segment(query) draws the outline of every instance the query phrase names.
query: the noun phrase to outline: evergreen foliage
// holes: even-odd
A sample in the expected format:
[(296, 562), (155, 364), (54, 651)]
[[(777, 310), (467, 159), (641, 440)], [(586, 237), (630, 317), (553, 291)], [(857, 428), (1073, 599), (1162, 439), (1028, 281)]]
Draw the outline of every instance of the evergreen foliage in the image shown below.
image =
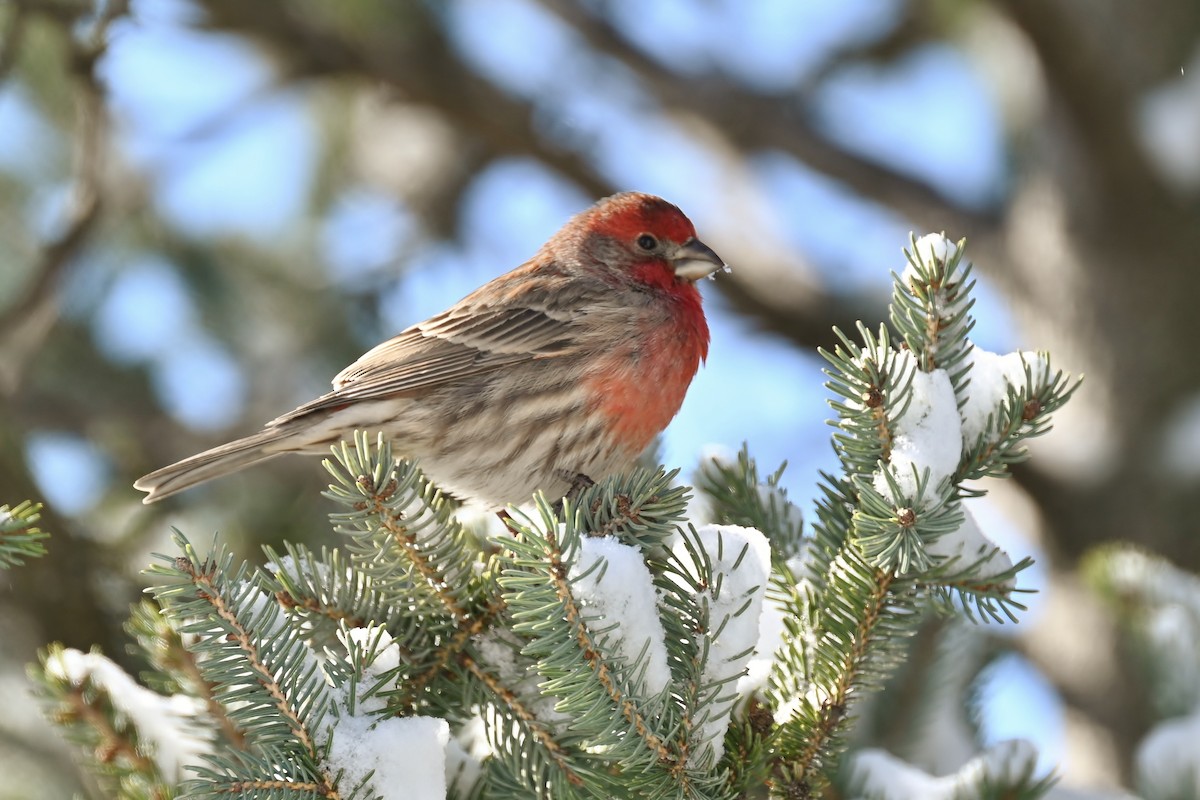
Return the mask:
[[(196, 758), (177, 771), (164, 766), (165, 739), (143, 731), (59, 650), (50, 650), (35, 673), (54, 717), (88, 748), (115, 797), (408, 798), (380, 754), (415, 770), (396, 742), (433, 744), (445, 759), (445, 784), (423, 784), (413, 797), (677, 798), (818, 797), (834, 785), (865, 793), (863, 774), (841, 768), (861, 699), (881, 689), (905, 657), (907, 641), (931, 612), (1015, 620), (1017, 579), (1029, 560), (1014, 564), (975, 527), (967, 504), (983, 491), (963, 481), (1004, 476), (1075, 388), (1043, 355), (991, 356), (969, 342), (972, 281), (959, 244), (928, 236), (913, 245), (908, 268), (895, 278), (890, 329), (860, 327), (825, 356), (840, 471), (823, 477), (810, 531), (780, 485), (781, 468), (762, 479), (748, 452), (700, 465), (695, 499), (672, 471), (639, 468), (560, 500), (538, 496), (491, 536), (459, 521), (457, 509), (413, 464), (394, 461), (389, 442), (360, 433), (329, 459), (331, 520), (342, 547), (268, 549), (264, 568), (238, 562), (219, 542), (203, 553), (177, 532), (178, 555), (162, 556), (151, 570), (153, 600), (136, 607), (129, 629), (153, 670), (145, 679), (157, 698), (186, 698), (195, 705)], [(1035, 797), (1048, 789), (1025, 751), (998, 757), (957, 785), (965, 797)], [(424, 738), (396, 738), (407, 720), (418, 724)], [(778, 638), (763, 633), (768, 616), (780, 620)]]
[(40, 518), (41, 504), (25, 501), (11, 508), (7, 505), (0, 505), (0, 570), (23, 564), (25, 559), (38, 557), (46, 553), (43, 541), (49, 535), (38, 529), (35, 524)]

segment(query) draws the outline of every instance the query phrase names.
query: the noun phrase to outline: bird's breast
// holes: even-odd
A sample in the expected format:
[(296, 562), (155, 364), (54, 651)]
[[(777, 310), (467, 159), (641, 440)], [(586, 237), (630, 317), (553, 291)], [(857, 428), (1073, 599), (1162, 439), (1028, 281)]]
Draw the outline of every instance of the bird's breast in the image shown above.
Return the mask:
[(666, 319), (636, 320), (627, 335), (597, 357), (593, 368), (587, 371), (583, 381), (594, 410), (607, 418), (611, 434), (630, 458), (639, 453), (669, 424), (680, 408), (687, 390), (707, 352), (708, 331), (701, 313), (697, 321), (678, 313), (671, 313)]

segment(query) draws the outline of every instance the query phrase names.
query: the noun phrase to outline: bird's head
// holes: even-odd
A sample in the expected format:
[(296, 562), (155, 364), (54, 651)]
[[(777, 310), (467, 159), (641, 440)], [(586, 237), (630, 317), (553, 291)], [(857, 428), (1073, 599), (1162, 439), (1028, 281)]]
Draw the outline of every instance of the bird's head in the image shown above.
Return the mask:
[(596, 261), (620, 272), (620, 277), (654, 287), (666, 289), (690, 284), (727, 267), (713, 250), (698, 239), (694, 226), (678, 207), (656, 196), (628, 191), (604, 199), (577, 218), (587, 251), (595, 256)]

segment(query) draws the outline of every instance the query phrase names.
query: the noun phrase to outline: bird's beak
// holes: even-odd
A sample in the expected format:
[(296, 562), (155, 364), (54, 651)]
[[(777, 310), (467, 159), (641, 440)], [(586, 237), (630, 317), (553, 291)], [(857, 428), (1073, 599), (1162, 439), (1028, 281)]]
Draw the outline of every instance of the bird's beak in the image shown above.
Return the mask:
[(695, 281), (711, 275), (719, 270), (727, 269), (727, 265), (712, 249), (696, 238), (690, 238), (676, 249), (670, 256), (671, 261), (675, 275), (686, 280)]

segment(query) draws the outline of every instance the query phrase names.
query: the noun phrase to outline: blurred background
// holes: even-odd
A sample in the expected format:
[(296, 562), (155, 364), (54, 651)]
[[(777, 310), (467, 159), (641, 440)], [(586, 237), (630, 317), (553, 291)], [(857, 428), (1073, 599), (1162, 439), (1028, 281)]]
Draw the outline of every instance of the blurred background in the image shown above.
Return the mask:
[[(326, 390), (331, 376), (367, 348), (523, 261), (572, 214), (615, 190), (657, 192), (680, 206), (735, 271), (703, 286), (714, 338), (709, 360), (663, 441), (662, 460), (690, 474), (704, 452), (747, 445), (766, 472), (788, 460), (784, 483), (807, 511), (820, 470), (834, 467), (817, 346), (832, 346), (831, 326), (878, 325), (910, 231), (965, 237), (980, 285), (976, 341), (988, 350), (1050, 349), (1056, 366), (1087, 379), (1027, 464), (975, 511), (986, 531), (1012, 552), (1040, 560), (1022, 583), (1039, 591), (1019, 626), (990, 626), (964, 654), (962, 687), (982, 743), (1027, 736), (1070, 788), (1132, 786), (1136, 745), (1166, 712), (1147, 695), (1144, 656), (1079, 567), (1103, 543), (1128, 540), (1193, 572), (1200, 561), (1200, 178), (1200, 5), (1194, 0), (591, 0), (8, 0), (0, 3), (0, 503), (44, 500), (50, 556), (0, 576), (0, 775), (0, 798), (68, 796), (84, 784), (24, 686), (23, 667), (48, 640), (102, 650), (136, 672), (120, 626), (144, 582), (139, 574), (176, 525), (198, 542), (218, 531), (248, 558), (280, 538), (330, 543), (316, 460), (280, 461), (147, 509), (129, 483), (138, 475), (240, 434)], [(898, 728), (879, 716), (862, 734), (931, 769), (954, 769), (976, 744), (959, 741), (962, 758), (907, 752)]]

